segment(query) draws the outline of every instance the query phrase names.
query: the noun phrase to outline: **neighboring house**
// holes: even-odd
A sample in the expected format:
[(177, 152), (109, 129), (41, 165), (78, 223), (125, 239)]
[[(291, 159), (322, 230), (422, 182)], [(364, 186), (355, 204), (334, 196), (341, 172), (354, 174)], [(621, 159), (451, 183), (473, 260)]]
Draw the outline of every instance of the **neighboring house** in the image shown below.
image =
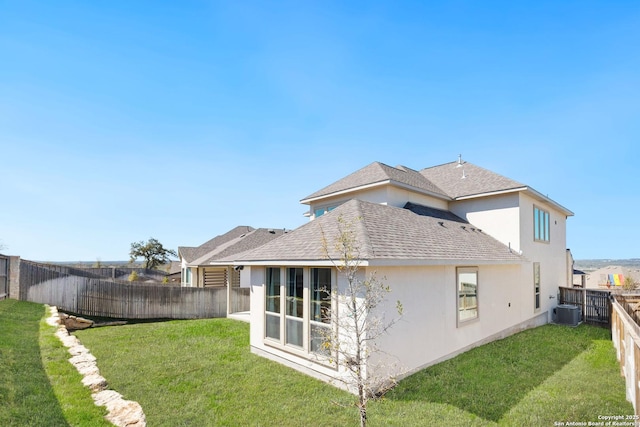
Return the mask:
[(181, 283), (182, 273), (181, 265), (181, 261), (170, 261), (170, 264), (168, 270), (167, 279), (169, 283)]
[(586, 281), (587, 275), (584, 271), (576, 269), (573, 269), (572, 273), (573, 277), (573, 286), (576, 287), (585, 288), (586, 286)]
[(630, 277), (637, 283), (640, 283), (640, 269), (634, 268), (630, 268), (619, 266), (607, 266), (586, 274), (586, 288), (615, 289), (620, 289), (624, 284), (625, 278)]
[[(284, 234), (286, 230), (280, 229), (255, 228), (248, 226), (238, 226), (224, 234), (217, 236), (197, 247), (178, 247), (181, 269), (181, 285), (187, 287), (216, 288), (227, 288), (228, 313), (247, 310), (234, 303), (245, 294), (248, 296), (248, 286), (241, 286), (241, 268), (233, 268), (233, 256), (257, 248)], [(232, 292), (235, 288), (236, 292)]]
[(303, 199), (301, 203), (309, 205), (310, 222), (263, 246), (235, 257), (235, 265), (243, 267), (251, 285), (251, 329), (250, 342), (252, 351), (322, 379), (331, 380), (345, 373), (323, 355), (319, 347), (323, 330), (331, 326), (321, 313), (342, 313), (336, 302), (323, 299), (321, 289), (344, 291), (345, 281), (323, 251), (323, 237), (330, 242), (338, 233), (338, 220), (354, 223), (362, 269), (362, 279), (375, 271), (391, 288), (387, 306), (380, 308), (391, 316), (397, 299), (404, 305), (403, 320), (378, 342), (383, 353), (393, 357), (397, 365), (410, 373), (489, 341), (551, 321), (552, 310), (557, 304), (558, 286), (571, 286), (566, 248), (566, 219), (574, 213), (530, 187), (469, 163), (458, 161), (417, 171), (403, 166), (394, 167), (375, 162)]

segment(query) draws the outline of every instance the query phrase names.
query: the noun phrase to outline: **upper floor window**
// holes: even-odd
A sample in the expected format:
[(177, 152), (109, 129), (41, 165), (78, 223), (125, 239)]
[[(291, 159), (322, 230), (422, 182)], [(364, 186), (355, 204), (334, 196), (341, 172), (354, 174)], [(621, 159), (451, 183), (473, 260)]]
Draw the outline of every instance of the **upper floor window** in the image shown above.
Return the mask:
[(534, 205), (534, 241), (550, 242), (550, 217), (549, 212), (538, 207)]
[(314, 210), (314, 217), (317, 218), (328, 212), (332, 211), (337, 206), (332, 206), (328, 207), (318, 208)]

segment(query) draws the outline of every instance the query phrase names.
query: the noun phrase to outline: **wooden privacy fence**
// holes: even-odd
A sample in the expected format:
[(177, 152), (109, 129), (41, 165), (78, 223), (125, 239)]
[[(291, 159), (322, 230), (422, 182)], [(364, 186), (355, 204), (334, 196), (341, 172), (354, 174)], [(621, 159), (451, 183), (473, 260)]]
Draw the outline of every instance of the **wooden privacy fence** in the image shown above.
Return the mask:
[(250, 288), (232, 287), (230, 291), (230, 302), (229, 313), (234, 313), (250, 311)]
[(559, 287), (559, 304), (570, 304), (579, 306), (581, 310), (582, 321), (588, 324), (592, 324), (602, 326), (608, 326), (611, 321), (611, 300), (610, 291), (606, 290), (602, 290), (578, 288)]
[(626, 399), (631, 402), (635, 411), (635, 415), (640, 415), (640, 328), (638, 325), (638, 318), (637, 311), (640, 300), (633, 302), (621, 295), (615, 295), (612, 307), (612, 339), (621, 369), (621, 375), (625, 378), (626, 388)]
[(9, 260), (7, 256), (0, 255), (0, 299), (3, 299), (7, 297), (9, 293)]
[[(94, 272), (89, 272), (84, 276), (72, 274), (40, 264), (22, 260), (20, 268), (20, 299), (57, 306), (61, 310), (84, 315), (128, 319), (152, 319), (167, 318), (178, 319), (227, 317), (227, 288), (191, 288), (166, 285), (150, 285), (142, 286), (93, 276)], [(240, 294), (238, 305), (244, 301)]]

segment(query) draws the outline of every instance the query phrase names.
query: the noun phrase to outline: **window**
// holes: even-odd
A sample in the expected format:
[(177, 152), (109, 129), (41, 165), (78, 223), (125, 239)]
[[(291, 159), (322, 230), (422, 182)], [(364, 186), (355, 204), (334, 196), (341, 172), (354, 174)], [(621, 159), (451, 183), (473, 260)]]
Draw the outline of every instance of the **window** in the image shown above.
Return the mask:
[(539, 311), (540, 307), (540, 262), (533, 262), (534, 274), (534, 309)]
[(315, 209), (314, 214), (315, 218), (317, 218), (323, 215), (324, 214), (329, 212), (336, 208), (336, 206), (329, 206), (331, 207), (326, 207)]
[(459, 323), (464, 322), (478, 318), (478, 269), (474, 267), (457, 268), (457, 301), (458, 321)]
[(192, 276), (191, 270), (189, 267), (185, 267), (187, 268), (182, 269), (183, 283), (188, 286), (191, 286)]
[(321, 354), (327, 353), (322, 347), (325, 338), (331, 331), (331, 320), (332, 302), (331, 293), (333, 272), (331, 268), (267, 267), (265, 273), (265, 336), (266, 342), (272, 345), (281, 345), (294, 350), (308, 353), (313, 352)]
[(310, 285), (311, 289), (310, 308), (310, 352), (326, 353), (326, 349), (321, 348), (325, 339), (330, 332), (331, 314), (331, 269), (327, 268), (311, 268), (311, 281)]
[(534, 206), (534, 241), (549, 242), (550, 240), (550, 217), (549, 212)]
[(295, 345), (301, 347), (303, 346), (303, 268), (287, 268), (286, 305), (286, 344)]
[(280, 339), (280, 269), (268, 267), (266, 270), (266, 308), (266, 337), (278, 340)]

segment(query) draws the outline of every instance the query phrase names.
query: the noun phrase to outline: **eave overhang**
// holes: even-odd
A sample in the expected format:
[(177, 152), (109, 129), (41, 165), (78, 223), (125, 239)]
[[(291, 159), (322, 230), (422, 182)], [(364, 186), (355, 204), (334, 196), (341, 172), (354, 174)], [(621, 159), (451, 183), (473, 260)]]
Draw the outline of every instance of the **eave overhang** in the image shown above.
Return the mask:
[(450, 197), (406, 184), (388, 179), (368, 184), (337, 191), (323, 195), (300, 200), (300, 204), (310, 204), (317, 201), (364, 190), (378, 188), (386, 185), (390, 185), (426, 195), (443, 200), (449, 201), (452, 200)]
[(459, 201), (500, 195), (512, 193), (525, 192), (534, 198), (550, 205), (561, 212), (566, 216), (574, 216), (573, 212), (553, 200), (530, 187), (525, 186), (510, 189), (481, 193), (470, 195), (457, 197), (453, 201)]

